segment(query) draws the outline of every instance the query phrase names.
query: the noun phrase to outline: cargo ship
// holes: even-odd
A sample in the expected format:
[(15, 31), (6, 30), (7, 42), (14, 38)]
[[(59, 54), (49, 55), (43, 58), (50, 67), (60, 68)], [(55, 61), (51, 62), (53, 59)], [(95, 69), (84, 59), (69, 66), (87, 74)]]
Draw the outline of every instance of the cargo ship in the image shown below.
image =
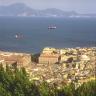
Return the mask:
[(48, 29), (56, 29), (56, 26), (49, 26)]

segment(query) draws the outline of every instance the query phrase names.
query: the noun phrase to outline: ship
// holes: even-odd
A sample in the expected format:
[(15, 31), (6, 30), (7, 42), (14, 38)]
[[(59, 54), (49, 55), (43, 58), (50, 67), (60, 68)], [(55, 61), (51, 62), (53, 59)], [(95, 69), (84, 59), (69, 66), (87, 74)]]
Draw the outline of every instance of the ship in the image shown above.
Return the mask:
[(23, 38), (23, 35), (21, 34), (16, 34), (15, 37), (17, 39)]
[(49, 26), (48, 29), (56, 29), (56, 26)]

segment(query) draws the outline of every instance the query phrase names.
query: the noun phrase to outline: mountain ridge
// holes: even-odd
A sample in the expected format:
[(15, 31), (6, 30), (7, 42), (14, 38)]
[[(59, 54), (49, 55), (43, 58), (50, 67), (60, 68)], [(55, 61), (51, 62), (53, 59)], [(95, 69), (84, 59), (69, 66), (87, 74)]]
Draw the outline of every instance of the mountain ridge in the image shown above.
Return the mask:
[(70, 18), (75, 17), (96, 17), (96, 14), (80, 14), (74, 11), (64, 11), (60, 9), (52, 8), (50, 8), (42, 10), (35, 9), (31, 8), (25, 4), (21, 3), (16, 3), (14, 4), (13, 4), (5, 6), (0, 6), (0, 16), (24, 16), (39, 17), (72, 17)]

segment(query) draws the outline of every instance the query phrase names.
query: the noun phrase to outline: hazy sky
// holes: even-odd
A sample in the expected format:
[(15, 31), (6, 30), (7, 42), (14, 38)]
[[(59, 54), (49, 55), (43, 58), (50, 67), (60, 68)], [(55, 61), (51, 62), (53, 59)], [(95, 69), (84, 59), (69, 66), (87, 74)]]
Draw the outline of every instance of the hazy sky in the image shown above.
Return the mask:
[(13, 3), (18, 3), (19, 2), (27, 4), (27, 5), (33, 7), (31, 8), (39, 9), (54, 8), (63, 9), (61, 10), (68, 11), (76, 11), (80, 13), (96, 13), (96, 0), (0, 0), (0, 5), (5, 5)]

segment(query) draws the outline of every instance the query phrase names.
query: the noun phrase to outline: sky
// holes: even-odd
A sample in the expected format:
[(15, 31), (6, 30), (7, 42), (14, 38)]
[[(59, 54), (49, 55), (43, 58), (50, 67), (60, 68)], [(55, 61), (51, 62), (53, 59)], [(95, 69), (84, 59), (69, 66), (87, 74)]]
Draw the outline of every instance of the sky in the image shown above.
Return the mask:
[(28, 6), (32, 7), (30, 8), (39, 9), (54, 8), (61, 9), (65, 11), (75, 11), (79, 13), (96, 13), (96, 0), (0, 0), (0, 5), (8, 5), (14, 3), (24, 3)]

